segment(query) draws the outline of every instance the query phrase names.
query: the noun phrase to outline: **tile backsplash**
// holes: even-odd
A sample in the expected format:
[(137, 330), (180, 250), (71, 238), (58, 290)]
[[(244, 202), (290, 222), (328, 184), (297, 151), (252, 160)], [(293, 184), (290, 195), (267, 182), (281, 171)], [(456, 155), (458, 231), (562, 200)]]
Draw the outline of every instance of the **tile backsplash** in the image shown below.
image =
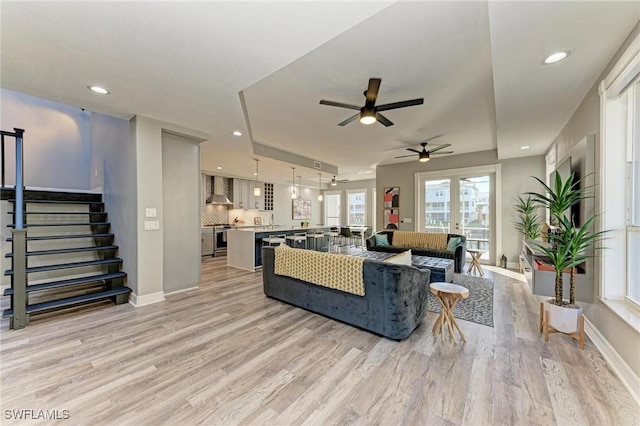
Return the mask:
[(201, 220), (203, 225), (207, 225), (228, 223), (229, 219), (229, 211), (228, 207), (223, 205), (219, 205), (205, 204), (202, 209)]
[[(202, 225), (207, 225), (229, 223), (229, 206), (208, 204), (204, 201), (208, 196), (212, 194), (213, 188), (213, 182), (210, 176), (202, 174), (201, 177), (203, 181), (202, 183), (203, 191), (203, 201), (201, 213), (201, 221)], [(231, 179), (224, 179), (221, 177), (217, 177), (217, 179), (223, 179), (223, 194), (229, 196)]]

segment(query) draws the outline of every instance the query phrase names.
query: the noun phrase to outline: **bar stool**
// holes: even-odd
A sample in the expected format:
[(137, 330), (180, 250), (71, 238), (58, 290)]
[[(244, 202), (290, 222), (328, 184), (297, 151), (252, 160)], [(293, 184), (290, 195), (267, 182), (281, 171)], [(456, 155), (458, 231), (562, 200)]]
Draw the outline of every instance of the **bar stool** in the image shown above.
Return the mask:
[(336, 239), (340, 236), (339, 229), (340, 228), (335, 227), (331, 227), (330, 231), (325, 234), (329, 237), (329, 245), (335, 245), (336, 243)]
[(286, 243), (286, 236), (287, 235), (284, 234), (280, 235), (271, 235), (268, 237), (263, 238), (262, 241), (263, 246), (265, 245), (269, 246), (274, 245), (279, 245), (283, 243)]
[[(315, 233), (307, 236), (312, 241), (313, 245), (313, 250), (318, 251), (322, 251), (322, 244), (324, 240), (325, 236), (325, 233), (317, 232)], [(320, 240), (320, 247), (318, 247), (318, 240)]]
[(344, 241), (348, 242), (349, 246), (356, 246), (358, 237), (354, 236), (351, 231), (352, 230), (348, 227), (341, 227), (340, 230), (340, 235)]
[(295, 233), (292, 235), (286, 236), (286, 240), (289, 240), (292, 247), (295, 247), (296, 245), (301, 246), (303, 243), (306, 250), (307, 246), (307, 233)]

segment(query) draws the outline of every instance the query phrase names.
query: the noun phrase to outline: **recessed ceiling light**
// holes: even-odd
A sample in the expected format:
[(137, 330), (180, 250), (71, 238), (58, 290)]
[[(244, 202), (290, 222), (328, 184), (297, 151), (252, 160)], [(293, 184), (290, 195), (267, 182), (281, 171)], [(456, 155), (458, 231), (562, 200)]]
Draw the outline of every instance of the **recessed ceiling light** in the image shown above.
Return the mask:
[(521, 146), (520, 148), (521, 150), (525, 150), (530, 148), (531, 147), (527, 145), (525, 146)]
[(256, 172), (253, 173), (254, 176), (258, 176), (258, 173)]
[(560, 61), (564, 59), (568, 56), (568, 52), (564, 51), (560, 51), (562, 52), (557, 52), (552, 54), (545, 59), (544, 62), (546, 64), (552, 64)]
[(241, 132), (236, 130), (237, 131), (233, 131), (232, 134), (235, 136), (242, 136), (242, 133)]
[(86, 87), (94, 93), (103, 94), (110, 94), (110, 91), (104, 88), (99, 86), (90, 85)]
[(217, 166), (216, 168), (217, 170), (221, 170), (223, 168), (221, 166)]

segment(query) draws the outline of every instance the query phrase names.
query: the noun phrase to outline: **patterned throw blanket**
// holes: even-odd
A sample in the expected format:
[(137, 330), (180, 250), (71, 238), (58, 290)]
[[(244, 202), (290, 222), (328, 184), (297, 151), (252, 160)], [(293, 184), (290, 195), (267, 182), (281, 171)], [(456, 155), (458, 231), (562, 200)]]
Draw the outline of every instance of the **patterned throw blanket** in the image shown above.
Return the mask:
[(447, 245), (447, 233), (441, 233), (411, 232), (407, 231), (395, 231), (393, 235), (393, 245), (395, 246), (411, 248), (428, 248), (442, 250), (446, 249)]
[(363, 264), (365, 259), (351, 256), (318, 252), (310, 250), (292, 248), (286, 245), (281, 245), (275, 248), (275, 274), (287, 276), (318, 285), (331, 288), (361, 296), (365, 296), (365, 290), (363, 276)]

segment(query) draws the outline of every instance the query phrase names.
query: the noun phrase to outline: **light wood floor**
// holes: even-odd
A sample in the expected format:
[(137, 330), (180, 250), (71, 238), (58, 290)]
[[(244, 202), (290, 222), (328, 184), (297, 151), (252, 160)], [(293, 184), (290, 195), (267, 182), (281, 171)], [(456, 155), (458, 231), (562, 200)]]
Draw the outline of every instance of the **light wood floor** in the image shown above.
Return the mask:
[[(166, 302), (139, 308), (126, 305), (79, 309), (65, 314), (34, 317), (29, 328), (9, 332), (6, 319), (1, 325), (1, 424), (20, 423), (7, 419), (7, 410), (68, 410), (70, 420), (57, 421), (62, 424), (111, 425), (189, 425), (193, 424), (314, 425), (352, 424), (407, 425), (623, 425), (640, 424), (640, 409), (588, 339), (584, 352), (567, 336), (552, 335), (546, 344), (537, 330), (538, 303), (515, 273), (486, 267), (487, 276), (495, 280), (495, 329), (459, 320), (468, 342), (461, 346), (434, 340), (430, 333), (436, 314), (429, 313), (422, 324), (407, 341), (396, 342), (264, 297), (261, 286), (261, 273), (249, 273), (226, 267), (222, 257), (203, 260), (203, 279), (199, 289), (168, 296)], [(49, 424), (31, 421), (25, 424)]]

